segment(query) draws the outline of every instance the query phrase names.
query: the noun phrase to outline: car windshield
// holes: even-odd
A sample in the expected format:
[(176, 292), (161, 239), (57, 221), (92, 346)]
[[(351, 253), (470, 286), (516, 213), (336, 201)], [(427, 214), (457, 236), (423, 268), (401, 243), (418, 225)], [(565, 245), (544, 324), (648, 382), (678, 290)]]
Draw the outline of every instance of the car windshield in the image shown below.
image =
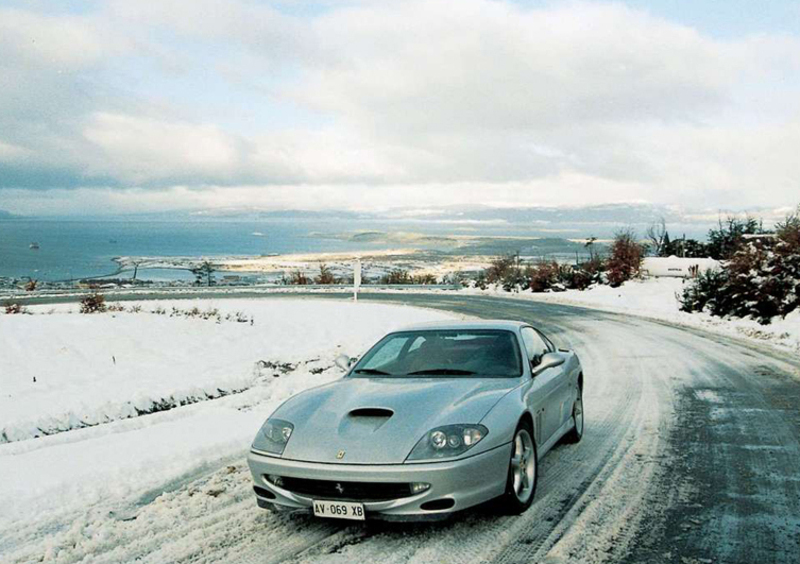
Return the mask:
[(394, 333), (387, 336), (374, 346), (355, 366), (349, 376), (353, 377), (519, 377), (522, 373), (521, 357), (515, 333), (505, 330), (419, 330)]

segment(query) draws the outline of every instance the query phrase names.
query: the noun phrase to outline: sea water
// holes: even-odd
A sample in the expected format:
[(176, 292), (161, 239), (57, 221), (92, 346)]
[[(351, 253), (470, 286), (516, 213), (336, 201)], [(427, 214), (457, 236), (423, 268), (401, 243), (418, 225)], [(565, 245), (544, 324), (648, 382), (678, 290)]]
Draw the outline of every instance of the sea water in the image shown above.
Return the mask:
[[(344, 230), (341, 224), (292, 219), (274, 219), (259, 221), (204, 220), (200, 221), (11, 219), (0, 221), (0, 277), (21, 278), (28, 277), (41, 280), (54, 281), (116, 274), (117, 266), (113, 259), (120, 256), (213, 257), (246, 255), (253, 256), (305, 252), (336, 252), (371, 246), (334, 238), (314, 236), (320, 231), (340, 232)], [(172, 269), (150, 270), (138, 277), (152, 279), (191, 279), (191, 273)], [(29, 248), (34, 241), (39, 244), (39, 250)]]

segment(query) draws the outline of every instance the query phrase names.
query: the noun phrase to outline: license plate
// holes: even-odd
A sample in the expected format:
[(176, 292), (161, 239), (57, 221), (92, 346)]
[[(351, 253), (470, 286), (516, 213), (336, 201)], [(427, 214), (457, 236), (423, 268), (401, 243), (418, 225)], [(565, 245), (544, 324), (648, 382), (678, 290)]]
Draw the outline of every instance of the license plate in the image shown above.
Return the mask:
[(357, 520), (365, 520), (365, 514), (363, 504), (359, 503), (339, 501), (333, 501), (313, 500), (313, 512), (315, 516), (320, 517)]

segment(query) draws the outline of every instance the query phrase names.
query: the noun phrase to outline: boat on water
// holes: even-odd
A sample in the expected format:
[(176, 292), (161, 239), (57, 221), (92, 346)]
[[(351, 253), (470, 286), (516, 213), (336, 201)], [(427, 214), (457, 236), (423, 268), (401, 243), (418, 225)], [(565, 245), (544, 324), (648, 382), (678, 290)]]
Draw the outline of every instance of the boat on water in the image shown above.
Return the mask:
[(39, 250), (40, 248), (40, 246), (38, 242), (32, 242), (31, 244), (30, 242), (29, 248), (32, 250)]

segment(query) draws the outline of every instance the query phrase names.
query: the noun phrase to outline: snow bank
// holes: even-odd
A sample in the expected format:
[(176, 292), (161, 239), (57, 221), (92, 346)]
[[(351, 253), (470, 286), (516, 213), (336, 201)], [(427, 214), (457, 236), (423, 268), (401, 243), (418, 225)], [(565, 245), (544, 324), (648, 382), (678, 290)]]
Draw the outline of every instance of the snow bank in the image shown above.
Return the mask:
[[(41, 522), (49, 514), (74, 511), (93, 502), (122, 503), (152, 490), (159, 492), (174, 480), (229, 457), (242, 458), (260, 424), (281, 401), (304, 389), (342, 376), (332, 361), (341, 352), (357, 356), (386, 332), (410, 323), (447, 318), (445, 313), (410, 307), (336, 301), (278, 299), (199, 301), (200, 308), (217, 307), (221, 312), (242, 311), (254, 319), (254, 324), (167, 317), (149, 313), (77, 314), (60, 305), (53, 314), (0, 316), (0, 342), (4, 343), (0, 364), (0, 415), (2, 426), (24, 437), (27, 426), (53, 421), (72, 430), (40, 438), (0, 444), (0, 529), (4, 520)], [(239, 390), (236, 394), (141, 417), (125, 418), (131, 405), (136, 410), (167, 398), (212, 397), (215, 390)], [(169, 310), (171, 303), (143, 302), (145, 312), (159, 304)], [(100, 425), (85, 428), (69, 422), (76, 420)]]
[(725, 319), (702, 313), (687, 313), (680, 311), (678, 297), (687, 281), (679, 278), (648, 278), (627, 282), (617, 289), (601, 284), (584, 291), (572, 290), (555, 293), (533, 293), (529, 292), (509, 293), (497, 288), (487, 290), (469, 289), (463, 291), (469, 293), (486, 294), (579, 306), (635, 315), (669, 322), (678, 325), (701, 328), (711, 332), (744, 338), (772, 345), (784, 351), (800, 352), (800, 311), (795, 311), (784, 319), (776, 319), (767, 327), (749, 319)]
[[(380, 305), (315, 302), (225, 300), (219, 303), (194, 301), (188, 302), (144, 302), (140, 313), (121, 312), (91, 315), (68, 313), (71, 307), (59, 306), (53, 314), (3, 316), (0, 331), (5, 352), (0, 359), (0, 443), (18, 441), (154, 412), (241, 392), (251, 387), (260, 374), (255, 363), (307, 360), (322, 355), (333, 358), (337, 350), (357, 351), (373, 336), (391, 326)], [(201, 311), (217, 307), (223, 315), (242, 311), (254, 324), (170, 316), (173, 304), (185, 311), (198, 304)], [(394, 308), (391, 321), (418, 319), (421, 312)], [(148, 313), (160, 307), (166, 314)], [(53, 308), (32, 308), (41, 313)]]

